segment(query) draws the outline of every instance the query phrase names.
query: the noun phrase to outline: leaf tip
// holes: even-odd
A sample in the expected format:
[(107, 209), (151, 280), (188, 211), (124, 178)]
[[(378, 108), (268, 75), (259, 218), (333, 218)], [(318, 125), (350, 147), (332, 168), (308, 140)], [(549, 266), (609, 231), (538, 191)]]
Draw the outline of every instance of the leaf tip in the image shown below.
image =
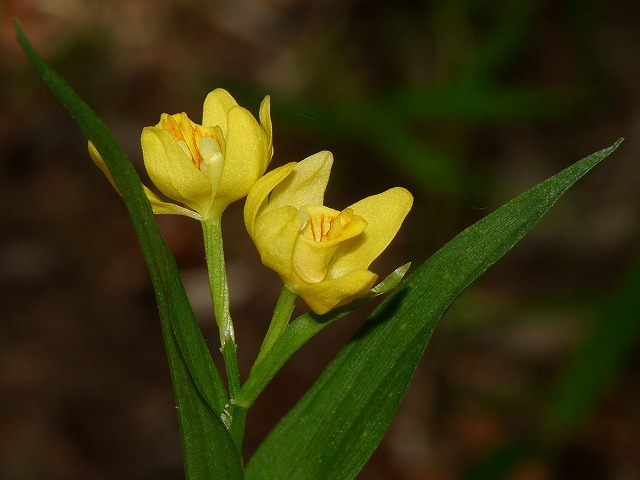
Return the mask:
[(24, 40), (25, 39), (23, 30), (20, 21), (16, 18), (14, 18), (13, 21), (14, 27), (18, 41), (22, 44)]
[(402, 280), (409, 269), (412, 262), (408, 262), (395, 270), (382, 281), (371, 289), (371, 296), (377, 296), (388, 292), (392, 290), (398, 286)]
[(13, 21), (17, 39), (21, 47), (29, 59), (32, 60), (31, 56), (34, 54), (33, 49), (29, 41), (24, 33), (22, 26), (20, 22), (17, 18), (14, 18)]

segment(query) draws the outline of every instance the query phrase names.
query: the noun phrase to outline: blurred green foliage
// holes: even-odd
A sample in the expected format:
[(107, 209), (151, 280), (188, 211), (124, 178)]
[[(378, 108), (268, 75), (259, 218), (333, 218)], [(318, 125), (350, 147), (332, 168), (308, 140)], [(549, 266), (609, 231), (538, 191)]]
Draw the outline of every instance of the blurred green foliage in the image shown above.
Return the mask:
[[(638, 63), (640, 10), (634, 2), (563, 1), (537, 0), (490, 2), (480, 0), (291, 2), (275, 2), (261, 18), (241, 1), (236, 8), (220, 2), (156, 2), (151, 13), (137, 2), (123, 2), (108, 15), (88, 15), (68, 29), (74, 17), (55, 17), (57, 36), (46, 30), (34, 45), (50, 47), (62, 35), (68, 35), (52, 57), (56, 66), (109, 123), (135, 158), (139, 150), (139, 127), (156, 122), (160, 111), (199, 112), (202, 95), (217, 85), (228, 88), (243, 103), (256, 105), (266, 92), (272, 95), (277, 164), (294, 161), (325, 147), (336, 153), (335, 181), (349, 187), (329, 192), (338, 198), (375, 192), (374, 184), (396, 182), (416, 192), (415, 214), (408, 221), (403, 252), (388, 262), (389, 269), (409, 259), (419, 262), (470, 223), (566, 164), (622, 136), (629, 137), (614, 159), (575, 191), (537, 229), (451, 311), (429, 349), (425, 375), (436, 399), (409, 413), (431, 439), (429, 457), (446, 465), (461, 478), (503, 478), (515, 475), (523, 461), (535, 459), (561, 478), (606, 478), (624, 460), (639, 472), (638, 458), (617, 458), (604, 448), (617, 436), (613, 423), (597, 442), (588, 438), (594, 423), (608, 421), (603, 406), (631, 392), (636, 403), (638, 323), (637, 211), (640, 174), (633, 157), (637, 152)], [(49, 117), (42, 113), (46, 105), (29, 73), (2, 75), (2, 97), (11, 127), (2, 131), (12, 152), (23, 142), (31, 156), (10, 163), (10, 168), (33, 175), (51, 164), (45, 147), (69, 143), (69, 126), (56, 141), (57, 111)], [(565, 326), (570, 336), (549, 358), (525, 361), (503, 347), (507, 334), (525, 322)], [(465, 453), (454, 433), (455, 415), (467, 405), (500, 417), (496, 424), (508, 432), (498, 439), (485, 438), (487, 450), (475, 455)], [(465, 354), (481, 365), (487, 356), (497, 355), (493, 380), (501, 391), (493, 397), (477, 386), (459, 386), (451, 376)], [(596, 447), (598, 461), (609, 463), (605, 471), (592, 467), (591, 477), (563, 470), (568, 450)], [(516, 371), (517, 379), (500, 377), (505, 362)], [(4, 203), (21, 209), (22, 191)], [(79, 145), (67, 158), (84, 155), (84, 145)], [(587, 454), (577, 455), (587, 467), (594, 465)], [(18, 174), (3, 175), (21, 188)], [(632, 407), (619, 415), (632, 415)]]

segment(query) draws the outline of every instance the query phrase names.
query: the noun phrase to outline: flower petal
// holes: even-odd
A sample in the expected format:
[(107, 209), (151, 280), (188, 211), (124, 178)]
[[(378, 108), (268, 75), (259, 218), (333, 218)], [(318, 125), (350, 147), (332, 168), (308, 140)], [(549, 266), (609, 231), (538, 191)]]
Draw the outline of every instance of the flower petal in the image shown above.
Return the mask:
[(94, 145), (90, 140), (88, 143), (88, 148), (90, 156), (95, 165), (101, 170), (115, 190), (120, 194), (119, 188), (117, 187), (116, 183), (107, 166), (100, 154)]
[(360, 234), (366, 228), (366, 222), (360, 217), (354, 216), (350, 209), (341, 212), (322, 206), (305, 206), (302, 210), (308, 214), (309, 218), (300, 230), (300, 234), (294, 246), (292, 260), (294, 273), (302, 281), (308, 283), (317, 283), (323, 281), (327, 276), (336, 251), (341, 243)]
[(145, 127), (142, 132), (141, 139), (145, 167), (153, 183), (164, 195), (189, 207), (204, 216), (208, 213), (212, 199), (211, 184), (207, 176), (195, 166), (184, 150), (169, 132), (157, 127)]
[(245, 201), (244, 214), (245, 227), (252, 239), (256, 240), (255, 227), (257, 217), (275, 186), (287, 177), (296, 164), (294, 161), (275, 169), (258, 179), (251, 189)]
[(297, 163), (289, 177), (274, 188), (269, 204), (269, 208), (278, 208), (285, 205), (290, 205), (300, 208), (306, 205), (323, 205), (324, 197), (324, 193), (328, 182), (333, 161), (333, 156), (331, 152), (327, 151), (321, 151)]
[(292, 261), (293, 271), (300, 280), (307, 283), (314, 284), (322, 281), (326, 278), (332, 260), (338, 245), (331, 242), (318, 242), (306, 236), (299, 235), (295, 244), (293, 251)]
[(346, 304), (356, 299), (367, 295), (377, 279), (377, 275), (367, 270), (357, 270), (336, 278), (326, 280), (316, 284), (287, 284), (287, 288), (301, 296), (315, 313), (319, 314), (323, 314), (333, 309)]
[(411, 208), (413, 201), (412, 195), (404, 188), (396, 187), (379, 194), (368, 197), (354, 204), (350, 207), (355, 215), (363, 217), (368, 224), (361, 235), (343, 242), (336, 253), (334, 262), (331, 269), (332, 276), (340, 276), (354, 269), (366, 269), (377, 258), (393, 239)]
[(197, 220), (201, 220), (201, 215), (194, 211), (172, 203), (162, 201), (155, 193), (145, 186), (143, 185), (144, 192), (146, 195), (151, 205), (154, 214), (173, 214), (186, 216)]
[[(261, 126), (265, 132), (268, 143), (268, 161), (269, 163), (273, 155), (273, 139), (272, 124), (270, 114), (270, 96), (266, 95), (260, 106), (259, 115), (260, 122)], [(264, 166), (265, 171), (268, 164)]]
[(203, 110), (203, 120), (202, 125), (205, 127), (220, 126), (226, 138), (228, 125), (227, 120), (227, 116), (230, 109), (234, 106), (238, 105), (236, 101), (225, 89), (218, 88), (208, 94), (204, 101)]
[(227, 204), (246, 196), (257, 179), (263, 174), (268, 162), (268, 144), (265, 133), (251, 113), (242, 107), (234, 106), (228, 111), (228, 131), (225, 137), (225, 142), (224, 162), (222, 174), (215, 199)]
[(292, 271), (292, 257), (295, 243), (298, 237), (299, 231), (305, 220), (302, 213), (293, 207), (287, 205), (277, 210), (268, 212), (258, 218), (255, 228), (255, 239), (256, 246), (261, 255), (262, 262), (268, 267), (274, 270), (283, 278), (290, 278)]

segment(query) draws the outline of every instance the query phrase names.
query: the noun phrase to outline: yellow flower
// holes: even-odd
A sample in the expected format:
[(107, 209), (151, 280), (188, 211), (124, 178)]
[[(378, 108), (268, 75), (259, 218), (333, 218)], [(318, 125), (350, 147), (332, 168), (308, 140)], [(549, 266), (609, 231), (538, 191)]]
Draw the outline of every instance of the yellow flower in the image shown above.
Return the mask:
[[(210, 218), (219, 217), (229, 204), (246, 196), (255, 181), (263, 175), (273, 155), (272, 130), (270, 115), (270, 100), (268, 96), (262, 102), (259, 113), (260, 125), (249, 111), (240, 106), (226, 90), (216, 89), (207, 96), (204, 103), (202, 125), (194, 124), (185, 113), (170, 115), (164, 113), (156, 126), (144, 128), (141, 136), (144, 164), (152, 182), (162, 194), (182, 205), (166, 202), (145, 186), (145, 191), (155, 214), (180, 214), (203, 221)], [(90, 143), (89, 150), (92, 158), (114, 184), (113, 179), (96, 149)]]
[(321, 314), (368, 294), (378, 276), (367, 269), (369, 265), (381, 254), (395, 236), (412, 205), (413, 197), (407, 190), (398, 187), (364, 199), (341, 211), (322, 206), (333, 160), (331, 152), (320, 152), (298, 163), (289, 163), (270, 172), (256, 182), (247, 196), (244, 212), (245, 225), (259, 252), (263, 263), (278, 273), (288, 289), (300, 295), (314, 312)]

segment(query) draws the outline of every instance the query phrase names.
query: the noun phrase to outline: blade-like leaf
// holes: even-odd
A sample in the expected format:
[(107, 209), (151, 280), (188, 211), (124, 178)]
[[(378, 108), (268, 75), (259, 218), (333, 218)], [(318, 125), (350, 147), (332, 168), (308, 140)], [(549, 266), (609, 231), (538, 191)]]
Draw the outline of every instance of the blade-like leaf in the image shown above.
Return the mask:
[(47, 86), (71, 114), (102, 155), (121, 193), (138, 237), (152, 280), (159, 309), (162, 330), (168, 358), (182, 436), (187, 479), (242, 479), (241, 459), (220, 417), (227, 399), (223, 384), (210, 355), (185, 293), (175, 262), (159, 230), (148, 201), (144, 195), (141, 182), (131, 162), (105, 126), (91, 110), (55, 72), (43, 62), (26, 39), (19, 25), (15, 23), (18, 39), (27, 56)]
[(251, 480), (278, 478), (282, 480), (344, 480), (354, 478), (378, 445), (394, 416), (428, 342), (439, 320), (459, 294), (517, 243), (562, 195), (566, 190), (595, 165), (618, 147), (619, 141), (612, 146), (589, 156), (518, 197), (461, 233), (417, 269), (376, 311), (350, 343), (344, 348), (302, 399), (268, 436), (247, 466), (246, 477)]
[(312, 312), (306, 313), (295, 319), (284, 331), (264, 358), (256, 367), (233, 401), (236, 405), (248, 409), (267, 385), (295, 352), (320, 331), (359, 307), (368, 300), (391, 291), (397, 287), (408, 270), (411, 263), (407, 263), (394, 271), (373, 288), (368, 296), (354, 301), (342, 307), (333, 310), (323, 315), (318, 315)]

